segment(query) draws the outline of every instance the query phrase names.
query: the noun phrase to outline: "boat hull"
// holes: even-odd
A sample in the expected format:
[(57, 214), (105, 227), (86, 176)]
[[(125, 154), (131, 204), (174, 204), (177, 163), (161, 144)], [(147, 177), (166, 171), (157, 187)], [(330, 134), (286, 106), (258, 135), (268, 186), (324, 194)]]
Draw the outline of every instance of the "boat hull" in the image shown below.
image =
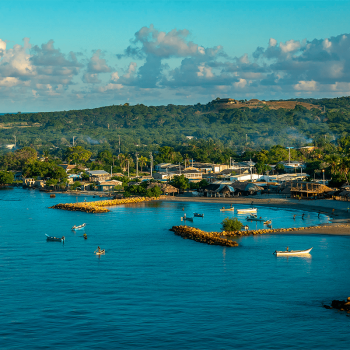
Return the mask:
[(229, 208), (227, 209), (220, 209), (220, 211), (234, 211), (234, 208)]
[(194, 213), (194, 217), (204, 217), (204, 214)]
[(302, 255), (309, 254), (310, 252), (313, 248), (311, 248), (307, 250), (284, 251), (276, 251), (273, 253), (277, 256), (285, 256)]
[(253, 209), (237, 209), (237, 214), (242, 214), (253, 213), (257, 213), (257, 209), (255, 208), (251, 208)]
[(82, 229), (86, 226), (85, 222), (84, 224), (78, 226), (74, 226), (73, 225), (72, 230), (78, 230)]

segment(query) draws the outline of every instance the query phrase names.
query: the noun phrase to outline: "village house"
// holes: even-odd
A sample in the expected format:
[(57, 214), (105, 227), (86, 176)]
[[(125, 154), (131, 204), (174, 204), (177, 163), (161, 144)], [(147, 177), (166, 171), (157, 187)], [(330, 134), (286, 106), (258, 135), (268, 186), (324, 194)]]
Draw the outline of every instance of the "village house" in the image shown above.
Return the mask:
[(95, 182), (97, 181), (108, 180), (111, 178), (111, 174), (103, 170), (95, 170), (91, 171), (87, 171), (87, 172), (89, 175), (89, 177), (90, 181)]
[(117, 186), (122, 186), (122, 182), (117, 180), (113, 180), (105, 181), (101, 180), (103, 181), (98, 181), (98, 183), (97, 187), (98, 191), (112, 191)]

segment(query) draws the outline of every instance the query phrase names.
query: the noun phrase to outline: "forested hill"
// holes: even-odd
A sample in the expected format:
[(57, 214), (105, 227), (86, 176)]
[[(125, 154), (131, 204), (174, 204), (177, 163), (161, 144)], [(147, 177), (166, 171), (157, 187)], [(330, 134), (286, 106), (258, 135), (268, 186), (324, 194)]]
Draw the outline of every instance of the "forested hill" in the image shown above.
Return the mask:
[[(248, 146), (252, 148), (261, 147), (267, 148), (276, 144), (287, 146), (302, 146), (320, 137), (332, 140), (340, 136), (344, 136), (350, 133), (350, 97), (331, 99), (301, 99), (297, 101), (310, 103), (320, 107), (308, 110), (301, 105), (296, 105), (294, 109), (270, 109), (267, 105), (257, 108), (220, 108), (214, 103), (192, 105), (186, 106), (182, 105), (152, 106), (138, 105), (132, 106), (126, 105), (116, 105), (92, 109), (41, 113), (12, 114), (0, 115), (0, 144), (14, 143), (15, 135), (20, 146), (33, 146), (37, 149), (51, 147), (61, 148), (71, 144), (74, 135), (76, 143), (87, 146), (91, 144), (109, 145), (114, 149), (119, 147), (119, 135), (121, 140), (122, 152), (130, 152), (140, 148), (152, 150), (163, 145), (177, 145), (188, 141), (187, 136), (192, 136), (198, 139), (212, 139), (229, 147), (239, 150), (244, 147)], [(326, 111), (322, 111), (325, 105)]]

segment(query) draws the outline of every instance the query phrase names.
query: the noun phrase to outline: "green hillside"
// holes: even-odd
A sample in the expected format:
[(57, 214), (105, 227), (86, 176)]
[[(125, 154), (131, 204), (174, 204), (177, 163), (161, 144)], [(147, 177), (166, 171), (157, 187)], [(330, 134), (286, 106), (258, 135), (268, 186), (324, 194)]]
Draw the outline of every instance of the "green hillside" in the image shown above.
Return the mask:
[[(129, 152), (140, 150), (155, 150), (164, 145), (173, 146), (190, 142), (186, 136), (193, 136), (198, 139), (213, 140), (219, 144), (241, 152), (245, 147), (254, 148), (268, 148), (276, 144), (284, 146), (302, 146), (319, 138), (325, 138), (331, 141), (340, 136), (345, 136), (350, 133), (350, 97), (331, 99), (300, 99), (299, 101), (311, 103), (323, 107), (309, 110), (298, 104), (292, 111), (287, 109), (251, 108), (220, 109), (214, 104), (152, 106), (139, 105), (131, 106), (125, 104), (92, 109), (42, 113), (8, 114), (0, 116), (0, 144), (14, 143), (15, 135), (20, 146), (31, 146), (37, 149), (60, 149), (72, 144), (73, 135), (76, 143), (90, 149), (93, 145), (107, 146), (115, 150), (119, 149), (119, 135), (121, 142), (121, 152)], [(327, 107), (324, 114), (323, 106)]]

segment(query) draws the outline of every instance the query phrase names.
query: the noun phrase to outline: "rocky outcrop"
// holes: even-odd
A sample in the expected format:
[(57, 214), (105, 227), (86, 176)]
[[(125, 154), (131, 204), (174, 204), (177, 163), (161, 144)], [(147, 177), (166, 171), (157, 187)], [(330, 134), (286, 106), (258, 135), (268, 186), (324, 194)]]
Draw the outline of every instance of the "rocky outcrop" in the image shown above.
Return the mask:
[(55, 205), (48, 208), (55, 209), (59, 209), (73, 211), (81, 211), (89, 213), (103, 213), (111, 211), (104, 207), (108, 207), (126, 204), (130, 204), (142, 202), (147, 201), (156, 200), (159, 198), (151, 197), (152, 198), (144, 197), (137, 197), (135, 198), (119, 199), (99, 201), (89, 202), (70, 203), (60, 204)]
[(350, 313), (350, 297), (348, 297), (346, 301), (340, 300), (333, 300), (331, 304), (331, 306), (326, 305), (322, 305), (327, 309), (336, 309), (341, 311), (345, 311), (349, 313)]
[(189, 239), (193, 240), (197, 242), (204, 243), (212, 245), (217, 245), (230, 247), (234, 247), (239, 246), (237, 242), (222, 237), (222, 234), (218, 232), (207, 232), (191, 227), (182, 225), (180, 226), (173, 226), (170, 230), (174, 232), (176, 235), (180, 236), (185, 239)]

